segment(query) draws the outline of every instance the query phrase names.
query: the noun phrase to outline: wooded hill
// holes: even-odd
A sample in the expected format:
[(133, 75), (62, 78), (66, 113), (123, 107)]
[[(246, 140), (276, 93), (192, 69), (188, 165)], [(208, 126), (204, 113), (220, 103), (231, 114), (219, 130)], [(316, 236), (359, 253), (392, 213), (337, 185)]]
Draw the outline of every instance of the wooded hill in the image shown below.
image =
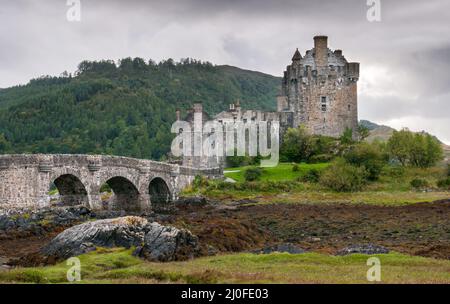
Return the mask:
[(28, 84), (0, 90), (0, 153), (103, 153), (141, 158), (162, 159), (169, 150), (173, 136), (170, 132), (171, 125), (175, 119), (175, 112), (177, 108), (185, 112), (194, 102), (202, 102), (206, 112), (214, 114), (226, 109), (237, 99), (241, 99), (243, 108), (255, 108), (265, 110), (274, 110), (275, 98), (281, 82), (280, 78), (258, 72), (249, 71), (230, 66), (215, 66), (210, 63), (187, 59), (176, 62), (170, 59), (159, 63), (147, 62), (140, 58), (125, 58), (117, 63), (110, 61), (84, 61), (79, 64), (77, 72), (73, 76), (65, 73), (59, 77), (46, 76), (31, 80)]

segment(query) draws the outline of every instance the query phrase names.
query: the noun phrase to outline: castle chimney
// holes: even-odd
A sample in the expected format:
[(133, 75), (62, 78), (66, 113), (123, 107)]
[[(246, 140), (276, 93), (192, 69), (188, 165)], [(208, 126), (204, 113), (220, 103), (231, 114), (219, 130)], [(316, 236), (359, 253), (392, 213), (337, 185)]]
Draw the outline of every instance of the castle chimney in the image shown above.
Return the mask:
[(240, 101), (238, 98), (235, 103), (235, 106), (238, 111), (240, 108)]
[(193, 107), (194, 113), (201, 113), (203, 112), (202, 105), (201, 103), (194, 103)]
[(315, 58), (316, 66), (320, 67), (324, 67), (328, 66), (328, 48), (327, 41), (328, 37), (326, 36), (315, 36), (314, 38)]
[(179, 109), (176, 109), (176, 121), (180, 121), (180, 116), (181, 118), (180, 111)]

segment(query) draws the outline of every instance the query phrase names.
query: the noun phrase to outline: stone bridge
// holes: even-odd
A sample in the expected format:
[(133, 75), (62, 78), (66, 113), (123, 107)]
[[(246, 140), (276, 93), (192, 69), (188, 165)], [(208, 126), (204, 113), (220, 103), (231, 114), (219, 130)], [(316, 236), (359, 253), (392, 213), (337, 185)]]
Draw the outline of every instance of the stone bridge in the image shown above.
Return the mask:
[[(111, 209), (131, 211), (139, 210), (143, 211), (151, 209), (154, 204), (165, 204), (176, 198), (182, 189), (191, 183), (196, 175), (205, 175), (211, 177), (216, 177), (222, 174), (220, 168), (208, 169), (198, 169), (172, 164), (140, 159), (101, 155), (32, 154), (28, 155), (0, 155), (0, 209), (6, 210), (13, 209), (37, 208), (50, 205), (49, 189), (56, 187), (59, 193), (59, 203), (65, 205), (74, 205), (83, 204), (93, 209)], [(102, 190), (108, 185), (113, 194), (110, 199), (102, 201)]]

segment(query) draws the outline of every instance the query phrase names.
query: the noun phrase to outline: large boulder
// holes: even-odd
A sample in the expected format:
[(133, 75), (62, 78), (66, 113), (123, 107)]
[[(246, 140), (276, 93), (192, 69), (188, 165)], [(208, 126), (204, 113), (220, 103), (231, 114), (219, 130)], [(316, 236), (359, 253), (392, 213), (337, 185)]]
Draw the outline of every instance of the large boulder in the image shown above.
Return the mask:
[(137, 248), (135, 254), (148, 260), (159, 261), (167, 261), (180, 260), (188, 258), (193, 258), (199, 254), (199, 249), (198, 238), (190, 233), (192, 232), (185, 229), (179, 229), (169, 226), (164, 226), (154, 222), (146, 226), (146, 233), (144, 239), (144, 245)]
[(144, 231), (143, 227), (147, 224), (147, 220), (143, 218), (130, 216), (120, 218), (99, 220), (85, 223), (67, 229), (55, 237), (47, 246), (43, 248), (43, 254), (50, 256), (55, 256), (63, 259), (82, 254), (93, 250), (97, 247), (124, 247), (128, 248), (132, 246), (139, 246), (142, 242), (144, 238)]
[(64, 231), (54, 238), (42, 251), (44, 255), (54, 257), (58, 259), (64, 259), (75, 256), (94, 250), (98, 247), (137, 247), (136, 255), (140, 256), (153, 261), (171, 261), (195, 256), (199, 249), (197, 238), (191, 234), (188, 230), (180, 230), (176, 228), (168, 226), (163, 226), (157, 223), (150, 223), (144, 218), (132, 216), (111, 219), (107, 219), (84, 223), (70, 228)]

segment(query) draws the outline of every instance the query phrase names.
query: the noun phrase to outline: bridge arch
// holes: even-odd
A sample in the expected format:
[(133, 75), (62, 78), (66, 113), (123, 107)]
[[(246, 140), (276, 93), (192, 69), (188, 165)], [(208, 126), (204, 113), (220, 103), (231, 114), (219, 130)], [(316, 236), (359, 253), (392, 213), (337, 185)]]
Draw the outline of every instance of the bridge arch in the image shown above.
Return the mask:
[(148, 189), (150, 197), (150, 200), (153, 208), (157, 208), (157, 207), (168, 203), (171, 202), (172, 198), (172, 192), (170, 187), (170, 183), (167, 183), (166, 180), (161, 177), (156, 177), (152, 178), (149, 184)]
[(110, 209), (130, 211), (137, 211), (140, 209), (139, 196), (140, 194), (138, 189), (132, 181), (126, 177), (120, 176), (114, 176), (107, 179), (104, 183), (108, 185), (111, 189), (113, 193), (112, 197), (110, 199), (108, 208)]
[(64, 173), (55, 175), (51, 180), (57, 189), (59, 193), (59, 201), (62, 205), (67, 206), (82, 205), (89, 206), (88, 193), (86, 187), (79, 177), (74, 174), (68, 173)]

